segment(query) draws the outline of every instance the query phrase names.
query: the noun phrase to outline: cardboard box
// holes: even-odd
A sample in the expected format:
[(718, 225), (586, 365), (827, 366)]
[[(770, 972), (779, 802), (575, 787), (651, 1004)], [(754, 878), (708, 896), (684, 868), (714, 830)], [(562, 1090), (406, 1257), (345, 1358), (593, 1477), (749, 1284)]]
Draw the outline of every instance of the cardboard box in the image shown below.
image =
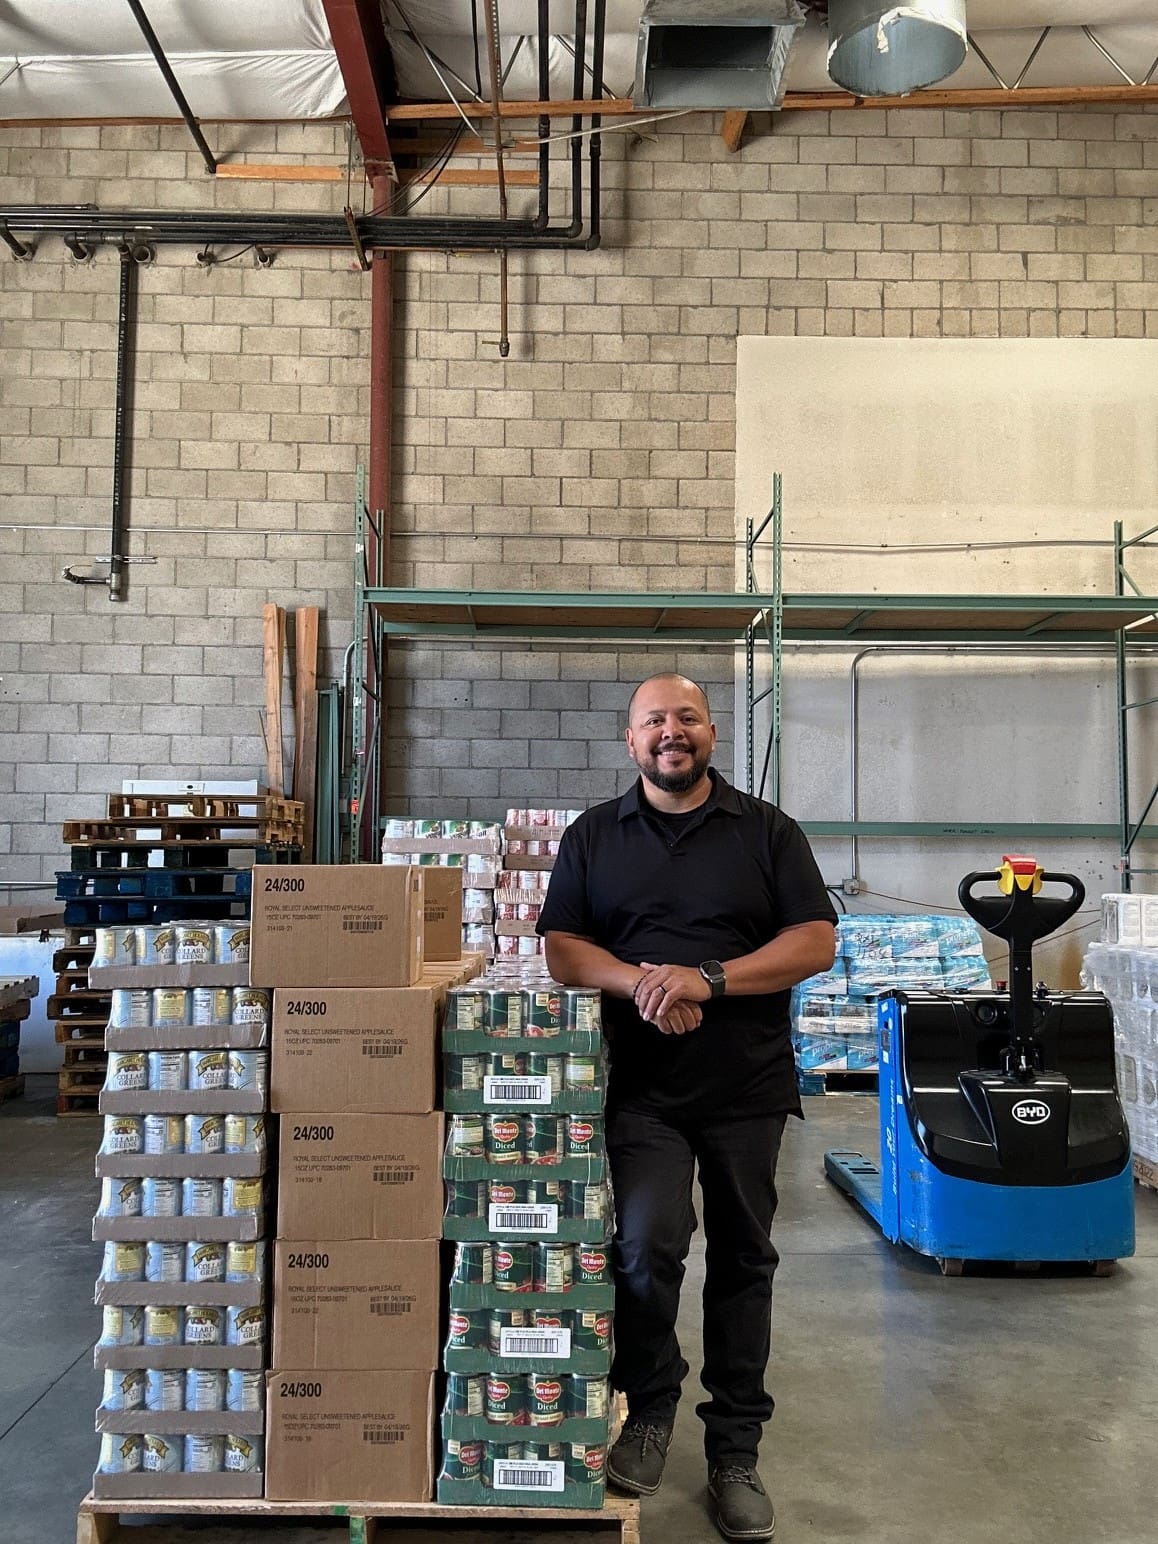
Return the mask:
[(356, 1502), (420, 1502), (430, 1499), (433, 1481), (434, 1377), (429, 1371), (330, 1371), (278, 1369), (267, 1379), (266, 1498), (279, 1501)]
[(276, 1366), (336, 1370), (437, 1368), (439, 1361), (439, 1243), (432, 1239), (391, 1242), (330, 1240), (278, 1240), (276, 1244), (273, 1299), (274, 1305), (272, 1362)]
[(308, 986), (386, 987), (409, 986), (422, 974), (424, 921), (424, 869), (359, 864), (355, 865), (256, 865), (253, 870), (250, 979), (271, 987)]
[(326, 1110), (373, 1113), (425, 1113), (434, 1109), (437, 1097), (438, 1022), (446, 995), (446, 982), (425, 977), (414, 987), (389, 989), (283, 988), (275, 991), (270, 1090), (271, 1109), (284, 1112)]
[(441, 1168), (444, 1123), (440, 1112), (422, 1115), (316, 1113), (293, 1114), (281, 1122), (277, 1235), (286, 1239), (435, 1239), (441, 1235), (443, 1207)]
[(461, 955), (463, 895), (463, 869), (457, 868), (428, 867), (423, 869), (425, 893), (425, 934), (424, 955), (426, 961), (457, 961)]

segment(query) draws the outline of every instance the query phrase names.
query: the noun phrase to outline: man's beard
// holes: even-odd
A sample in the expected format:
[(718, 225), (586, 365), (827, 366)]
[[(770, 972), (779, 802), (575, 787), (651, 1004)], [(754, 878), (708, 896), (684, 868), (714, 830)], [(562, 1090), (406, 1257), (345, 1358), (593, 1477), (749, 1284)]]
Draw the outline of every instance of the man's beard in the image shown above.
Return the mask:
[(686, 771), (677, 773), (666, 773), (661, 770), (656, 758), (641, 757), (638, 762), (639, 768), (643, 776), (660, 791), (677, 794), (687, 792), (699, 782), (708, 768), (712, 752), (708, 750), (698, 757), (693, 754), (692, 764)]

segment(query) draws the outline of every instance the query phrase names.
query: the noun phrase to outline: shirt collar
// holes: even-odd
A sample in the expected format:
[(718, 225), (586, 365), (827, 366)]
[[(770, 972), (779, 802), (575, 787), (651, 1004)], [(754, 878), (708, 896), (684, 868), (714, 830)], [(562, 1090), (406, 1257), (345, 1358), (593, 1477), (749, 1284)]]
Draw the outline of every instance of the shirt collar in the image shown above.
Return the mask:
[[(702, 808), (706, 816), (715, 809), (736, 817), (742, 814), (736, 789), (714, 768), (708, 768), (713, 790)], [(634, 784), (618, 801), (618, 821), (622, 822), (629, 817), (651, 809), (642, 792), (642, 778), (637, 778)]]

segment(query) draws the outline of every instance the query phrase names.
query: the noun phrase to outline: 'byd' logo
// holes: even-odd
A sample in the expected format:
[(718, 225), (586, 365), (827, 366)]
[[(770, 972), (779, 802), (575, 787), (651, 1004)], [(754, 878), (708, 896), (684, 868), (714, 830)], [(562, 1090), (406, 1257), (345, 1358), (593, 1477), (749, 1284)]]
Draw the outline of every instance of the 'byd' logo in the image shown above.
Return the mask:
[(1028, 1125), (1040, 1125), (1050, 1118), (1050, 1108), (1042, 1102), (1033, 1100), (1023, 1100), (1014, 1104), (1011, 1112), (1014, 1119), (1020, 1123)]

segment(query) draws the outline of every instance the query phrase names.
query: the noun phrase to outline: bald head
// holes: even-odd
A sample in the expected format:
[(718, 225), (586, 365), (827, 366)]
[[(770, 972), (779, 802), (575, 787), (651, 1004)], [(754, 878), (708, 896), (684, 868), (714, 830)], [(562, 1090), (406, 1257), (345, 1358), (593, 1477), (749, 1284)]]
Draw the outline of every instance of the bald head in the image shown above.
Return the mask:
[(664, 672), (653, 676), (640, 683), (632, 694), (628, 704), (627, 719), (629, 726), (633, 722), (637, 701), (643, 693), (650, 701), (653, 687), (669, 686), (697, 695), (709, 723), (711, 719), (710, 707), (706, 692), (700, 684), (678, 672)]

